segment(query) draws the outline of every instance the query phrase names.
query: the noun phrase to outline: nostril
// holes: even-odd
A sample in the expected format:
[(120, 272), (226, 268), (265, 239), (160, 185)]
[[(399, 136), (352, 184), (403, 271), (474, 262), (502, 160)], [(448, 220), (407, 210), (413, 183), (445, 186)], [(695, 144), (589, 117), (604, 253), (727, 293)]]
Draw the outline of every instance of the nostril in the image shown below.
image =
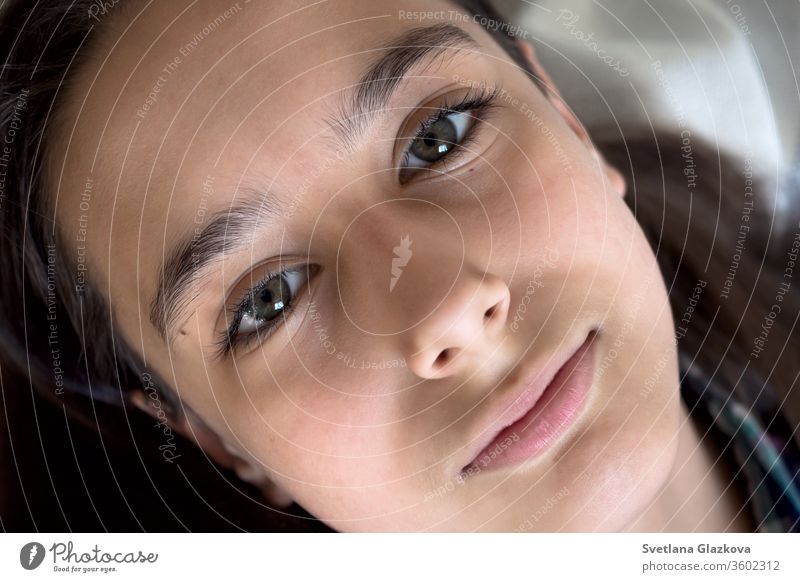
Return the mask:
[(442, 351), (437, 357), (433, 364), (434, 369), (439, 369), (446, 365), (455, 356), (456, 350), (451, 348), (449, 348)]
[(491, 320), (493, 318), (499, 307), (499, 304), (496, 304), (485, 311), (484, 316), (484, 321), (487, 322)]

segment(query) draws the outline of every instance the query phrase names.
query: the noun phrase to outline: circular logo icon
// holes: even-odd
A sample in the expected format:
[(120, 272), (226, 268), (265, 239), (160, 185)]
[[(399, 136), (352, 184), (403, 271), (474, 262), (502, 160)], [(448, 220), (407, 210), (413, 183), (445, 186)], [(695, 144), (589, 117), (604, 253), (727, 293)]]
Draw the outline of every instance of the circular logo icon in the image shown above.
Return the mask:
[(42, 544), (35, 542), (30, 542), (23, 546), (20, 552), (20, 562), (23, 568), (27, 570), (33, 570), (40, 566), (45, 557), (45, 549)]

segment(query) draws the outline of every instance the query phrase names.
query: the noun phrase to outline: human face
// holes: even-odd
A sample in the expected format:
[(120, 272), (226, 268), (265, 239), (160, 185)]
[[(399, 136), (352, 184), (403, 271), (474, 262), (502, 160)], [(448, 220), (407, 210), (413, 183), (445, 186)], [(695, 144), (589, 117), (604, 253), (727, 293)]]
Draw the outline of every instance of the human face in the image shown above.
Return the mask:
[[(107, 23), (93, 60), (80, 72), (64, 112), (69, 129), (53, 150), (68, 170), (59, 186), (59, 224), (66, 241), (85, 234), (86, 275), (107, 295), (122, 335), (225, 443), (251, 461), (308, 511), (338, 530), (616, 530), (636, 516), (662, 485), (672, 464), (675, 449), (665, 443), (674, 432), (679, 410), (671, 318), (663, 283), (645, 238), (599, 159), (548, 99), (475, 22), (448, 3), (375, 1), (237, 3), (203, 1), (154, 3), (141, 14), (131, 8)], [(553, 382), (529, 415), (538, 393), (560, 368), (568, 383)], [(440, 19), (420, 21), (413, 11), (440, 12)]]

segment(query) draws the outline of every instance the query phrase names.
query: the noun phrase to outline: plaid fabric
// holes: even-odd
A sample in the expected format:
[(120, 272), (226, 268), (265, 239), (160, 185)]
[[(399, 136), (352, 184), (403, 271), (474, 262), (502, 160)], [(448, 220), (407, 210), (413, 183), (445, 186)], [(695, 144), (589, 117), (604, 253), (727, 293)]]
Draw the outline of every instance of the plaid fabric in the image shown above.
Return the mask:
[(694, 415), (704, 416), (714, 439), (719, 443), (725, 456), (738, 470), (735, 479), (743, 481), (747, 489), (749, 509), (760, 532), (800, 532), (800, 448), (797, 441), (800, 436), (800, 430), (791, 426), (782, 412), (768, 397), (761, 399), (755, 398), (750, 406), (736, 396), (734, 391), (726, 390), (717, 383), (711, 382), (682, 354), (680, 359), (682, 373), (681, 394)]

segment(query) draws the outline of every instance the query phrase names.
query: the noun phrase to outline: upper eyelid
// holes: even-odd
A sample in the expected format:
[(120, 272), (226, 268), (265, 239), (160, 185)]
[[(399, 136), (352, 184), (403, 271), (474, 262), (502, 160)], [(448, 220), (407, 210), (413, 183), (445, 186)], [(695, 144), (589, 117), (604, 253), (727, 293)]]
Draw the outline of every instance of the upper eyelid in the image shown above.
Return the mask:
[[(448, 94), (440, 96), (441, 103), (434, 106), (418, 106), (415, 111), (425, 108), (431, 112), (420, 120), (419, 124), (414, 132), (404, 136), (398, 136), (397, 141), (409, 143), (415, 139), (431, 125), (449, 113), (468, 112), (476, 109), (487, 110), (498, 107), (497, 97), (503, 89), (499, 84), (479, 88), (475, 87), (470, 88), (468, 92), (461, 96), (456, 103), (448, 104), (447, 99)], [(467, 107), (468, 104), (484, 101), (478, 107)], [(481, 121), (476, 117), (476, 121)]]
[(234, 305), (234, 312), (238, 312), (252, 303), (252, 297), (274, 278), (279, 276), (289, 269), (279, 269), (281, 270), (270, 271), (254, 284), (244, 290), (244, 292), (239, 300)]
[[(252, 299), (255, 294), (266, 286), (273, 279), (280, 276), (289, 271), (296, 270), (300, 265), (295, 264), (285, 265), (283, 263), (276, 268), (271, 269), (252, 285), (246, 288), (241, 296), (233, 305), (232, 313), (238, 313), (252, 303)], [(252, 274), (255, 269), (252, 269), (239, 280), (241, 281), (246, 279), (248, 274)]]
[[(420, 137), (433, 125), (442, 119), (446, 118), (449, 115), (461, 113), (468, 113), (475, 110), (471, 109), (457, 110), (445, 108), (440, 108), (429, 117), (422, 121), (420, 126), (417, 131), (412, 137), (412, 140)], [(474, 120), (473, 125), (481, 120), (478, 115), (474, 115), (470, 113), (470, 115)], [(492, 104), (488, 103), (480, 106), (482, 108), (488, 108)], [(473, 130), (471, 126), (470, 131)]]
[[(286, 271), (308, 266), (308, 258), (304, 258), (288, 256), (286, 257), (275, 257), (257, 263), (247, 268), (225, 292), (224, 309), (231, 311), (230, 307), (238, 307), (253, 291), (261, 286), (265, 283), (272, 277), (276, 276)], [(249, 279), (255, 282), (245, 287), (242, 293), (237, 294), (240, 298), (234, 302), (231, 301), (231, 297), (236, 289)], [(256, 278), (253, 274), (261, 269), (265, 269), (264, 274)]]
[[(416, 111), (423, 110), (429, 110), (430, 114), (425, 116), (421, 121), (423, 123), (428, 120), (444, 113), (470, 110), (469, 104), (481, 101), (493, 102), (500, 93), (502, 87), (498, 84), (489, 86), (473, 87), (468, 88), (467, 92), (457, 98), (455, 102), (449, 102), (448, 97), (452, 96), (452, 92), (443, 94), (436, 98), (439, 102), (435, 105), (430, 105), (422, 104), (413, 109)], [(430, 99), (425, 103), (431, 103)]]
[[(252, 300), (253, 295), (260, 289), (264, 287), (272, 278), (279, 276), (285, 272), (299, 266), (299, 263), (295, 263), (287, 264), (285, 260), (281, 260), (276, 266), (272, 267), (261, 277), (253, 284), (245, 288), (240, 296), (235, 302), (231, 302), (230, 293), (225, 298), (223, 304), (223, 312), (226, 324), (224, 329), (221, 333), (227, 337), (231, 329), (240, 322), (242, 314)], [(238, 278), (236, 283), (234, 283), (233, 288), (238, 287), (260, 267), (257, 265)]]
[[(255, 293), (266, 285), (272, 279), (279, 276), (292, 267), (288, 267), (274, 271), (270, 271), (265, 275), (255, 284), (245, 289), (244, 294), (234, 305), (233, 310), (229, 310), (227, 306), (228, 302), (226, 300), (224, 309), (225, 315), (232, 314), (233, 318), (218, 335), (215, 341), (215, 359), (220, 360), (232, 351), (235, 346), (231, 345), (232, 331), (241, 324), (241, 320), (244, 312), (252, 302), (252, 298)], [(247, 274), (252, 274), (252, 270)]]
[[(261, 289), (275, 276), (280, 276), (281, 271), (274, 273), (270, 272), (258, 282), (252, 286), (247, 288), (241, 298), (234, 304), (233, 308), (230, 312), (232, 320), (226, 328), (225, 333), (230, 338), (230, 331), (241, 323), (244, 311), (252, 305), (252, 297)], [(226, 313), (230, 310), (225, 307)]]
[[(402, 171), (406, 165), (410, 154), (411, 144), (417, 139), (434, 123), (450, 114), (459, 113), (469, 113), (473, 119), (472, 124), (458, 147), (450, 151), (444, 159), (457, 155), (464, 146), (475, 138), (475, 133), (479, 130), (476, 126), (487, 119), (493, 110), (503, 106), (498, 101), (497, 97), (501, 94), (502, 88), (499, 84), (480, 88), (471, 88), (478, 94), (466, 93), (457, 103), (450, 105), (443, 103), (435, 107), (431, 107), (432, 113), (420, 121), (420, 125), (414, 133), (406, 138), (399, 138), (397, 142), (406, 144), (400, 149), (400, 157), (397, 164), (398, 169)], [(440, 162), (433, 162), (430, 167), (436, 166)]]
[[(242, 313), (252, 301), (252, 297), (270, 281), (290, 271), (305, 271), (307, 275), (307, 280), (303, 287), (308, 287), (322, 269), (317, 264), (310, 262), (302, 262), (298, 261), (284, 260), (280, 262), (278, 268), (274, 268), (267, 273), (256, 283), (246, 289), (243, 298), (235, 304), (236, 319), (219, 332), (214, 343), (215, 347), (214, 359), (220, 360), (232, 351), (237, 346), (231, 345), (232, 329), (240, 324)], [(290, 312), (296, 307), (297, 297), (296, 296), (287, 311)], [(238, 280), (240, 281), (247, 277), (246, 275)], [(226, 313), (230, 312), (226, 306)], [(277, 326), (268, 326), (272, 328)], [(248, 273), (252, 274), (253, 270)]]

